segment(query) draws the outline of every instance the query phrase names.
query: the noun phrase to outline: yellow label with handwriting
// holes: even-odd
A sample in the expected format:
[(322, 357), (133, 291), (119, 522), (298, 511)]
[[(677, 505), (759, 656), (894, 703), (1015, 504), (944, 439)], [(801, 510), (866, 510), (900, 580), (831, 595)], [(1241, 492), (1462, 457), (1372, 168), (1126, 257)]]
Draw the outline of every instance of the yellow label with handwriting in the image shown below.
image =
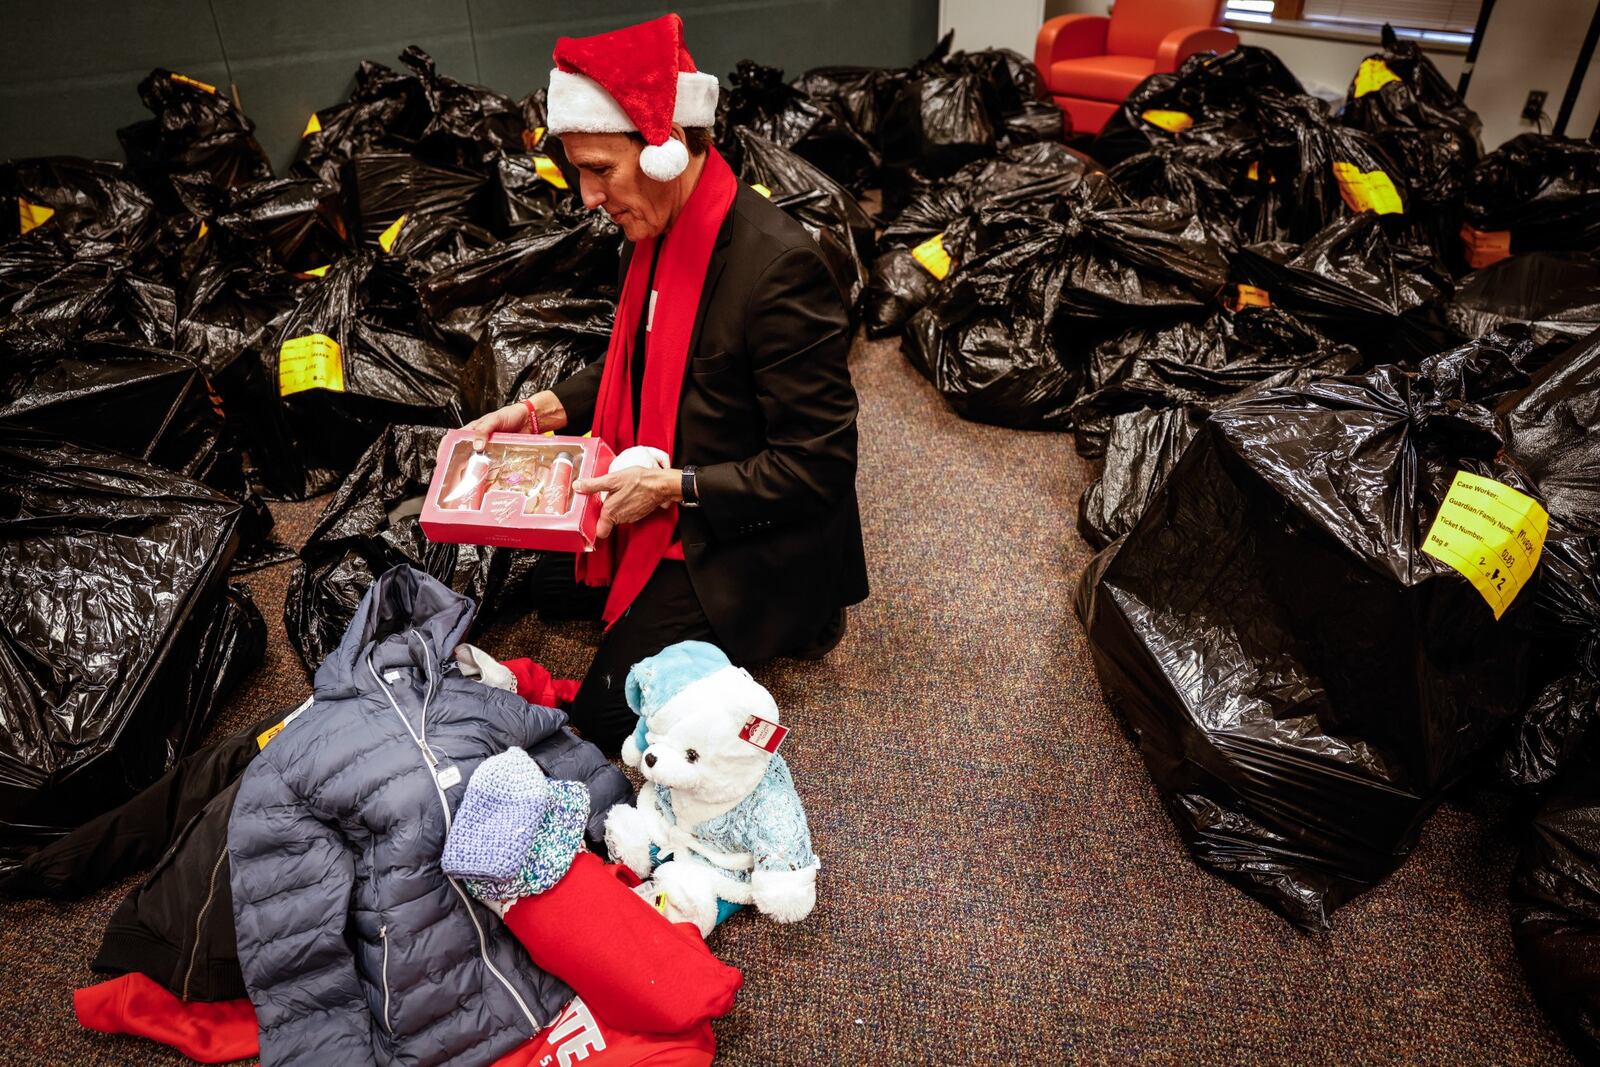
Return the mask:
[(342, 393), (345, 389), (341, 347), (335, 340), (325, 334), (314, 333), (285, 341), (280, 348), (278, 373), (280, 396), (287, 396), (295, 393), (319, 388)]
[(936, 279), (943, 280), (953, 267), (953, 260), (943, 246), (943, 234), (939, 234), (921, 243), (912, 250), (912, 257)]
[(1539, 561), (1548, 529), (1548, 513), (1538, 501), (1502, 483), (1463, 471), (1458, 471), (1423, 545), (1423, 551), (1461, 573), (1482, 595), (1498, 620), (1532, 576)]
[(547, 156), (534, 156), (534, 165), (537, 176), (561, 191), (569, 189), (569, 184), (555, 161)]
[(402, 229), (408, 215), (402, 214), (393, 221), (378, 237), (378, 242), (383, 251), (390, 252)]
[(1381, 214), (1404, 213), (1404, 205), (1399, 193), (1391, 178), (1382, 170), (1363, 172), (1353, 163), (1334, 162), (1332, 166), (1342, 197), (1354, 212), (1372, 211)]
[(46, 222), (55, 214), (55, 209), (45, 205), (31, 203), (22, 197), (18, 197), (20, 233), (25, 234)]
[(322, 130), (321, 124), (317, 114), (313, 112), (310, 117), (307, 124), (302, 133), (302, 139)]
[(770, 199), (773, 194), (771, 189), (763, 184), (759, 183), (752, 183), (752, 189), (765, 198)]
[(216, 94), (217, 90), (215, 86), (178, 73), (170, 73), (171, 80), (181, 83), (186, 84), (211, 94)]
[(1267, 308), (1272, 307), (1269, 292), (1265, 289), (1241, 283), (1237, 287), (1237, 296), (1232, 309), (1236, 311), (1248, 306)]
[(1141, 116), (1143, 120), (1172, 133), (1177, 133), (1188, 129), (1193, 126), (1194, 121), (1192, 116), (1185, 112), (1169, 110), (1153, 109), (1142, 112)]
[(1354, 86), (1354, 97), (1359, 98), (1369, 93), (1382, 89), (1388, 84), (1402, 80), (1381, 58), (1371, 57), (1362, 61), (1357, 73)]

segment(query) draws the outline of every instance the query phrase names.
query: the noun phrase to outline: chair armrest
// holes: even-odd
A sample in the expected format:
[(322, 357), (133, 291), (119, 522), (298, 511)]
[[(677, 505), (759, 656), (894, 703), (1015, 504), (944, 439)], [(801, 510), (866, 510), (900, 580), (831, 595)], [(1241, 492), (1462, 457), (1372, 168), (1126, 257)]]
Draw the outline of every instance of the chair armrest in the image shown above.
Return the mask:
[(1239, 44), (1238, 35), (1230, 29), (1207, 26), (1189, 26), (1174, 30), (1165, 35), (1158, 47), (1155, 58), (1155, 73), (1168, 73), (1176, 71), (1185, 59), (1195, 54), (1208, 51), (1227, 52)]
[(1100, 55), (1104, 54), (1109, 22), (1109, 16), (1082, 14), (1067, 14), (1048, 20), (1043, 24), (1036, 39), (1035, 62), (1041, 77), (1048, 83), (1050, 66), (1060, 60)]

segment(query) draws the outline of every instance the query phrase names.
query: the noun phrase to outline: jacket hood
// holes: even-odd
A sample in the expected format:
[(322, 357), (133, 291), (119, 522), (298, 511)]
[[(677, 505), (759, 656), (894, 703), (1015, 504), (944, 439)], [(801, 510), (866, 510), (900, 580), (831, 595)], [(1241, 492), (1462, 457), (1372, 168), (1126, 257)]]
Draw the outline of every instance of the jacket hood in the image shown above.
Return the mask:
[(343, 698), (372, 687), (365, 665), (370, 651), (374, 666), (379, 669), (405, 665), (436, 671), (452, 661), (454, 648), (464, 640), (475, 614), (474, 601), (457, 593), (429, 575), (408, 565), (398, 565), (378, 577), (364, 596), (338, 647), (330, 653), (314, 674), (314, 694), (319, 699)]

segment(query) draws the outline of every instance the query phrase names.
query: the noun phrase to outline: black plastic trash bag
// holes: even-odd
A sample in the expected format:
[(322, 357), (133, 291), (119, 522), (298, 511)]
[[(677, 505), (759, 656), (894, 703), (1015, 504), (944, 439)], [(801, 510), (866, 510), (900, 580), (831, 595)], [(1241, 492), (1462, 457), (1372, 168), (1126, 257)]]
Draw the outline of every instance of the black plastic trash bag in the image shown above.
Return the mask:
[(1592, 758), (1534, 818), (1510, 890), (1512, 938), (1534, 996), (1578, 1058), (1585, 1063), (1600, 1061), (1600, 761)]
[(1098, 551), (1132, 530), (1144, 513), (1154, 495), (1198, 431), (1205, 414), (1198, 406), (1180, 405), (1170, 407), (1142, 408), (1110, 417), (1104, 439), (1105, 464), (1101, 475), (1085, 490), (1079, 501), (1078, 530), (1085, 542)]
[(1244, 157), (1257, 153), (1242, 144), (1169, 143), (1160, 141), (1145, 152), (1125, 158), (1107, 173), (1118, 188), (1134, 199), (1158, 198), (1178, 205), (1201, 220), (1215, 241), (1231, 251), (1240, 243), (1239, 220), (1246, 207), (1247, 196), (1237, 191), (1239, 173), (1247, 173), (1249, 163)]
[(1486, 244), (1499, 239), (1501, 251), (1512, 254), (1541, 250), (1571, 250), (1600, 252), (1600, 146), (1572, 139), (1529, 133), (1511, 139), (1483, 158), (1470, 175), (1464, 193), (1465, 226), (1462, 237)]
[(108, 241), (135, 250), (154, 238), (157, 219), (153, 201), (117, 163), (61, 156), (0, 162), (0, 196), (7, 208), (0, 212), (0, 242), (42, 226), (66, 234), (71, 241)]
[(9, 350), (52, 350), (81, 339), (129, 340), (163, 348), (172, 344), (176, 317), (176, 296), (170, 287), (137, 271), (129, 252), (105, 241), (74, 244), (64, 234), (41, 227), (0, 247), (0, 342)]
[(933, 183), (906, 202), (884, 226), (881, 240), (886, 244), (912, 246), (950, 228), (959, 219), (974, 215), (979, 208), (1008, 208), (1046, 212), (1052, 202), (1099, 168), (1089, 158), (1061, 144), (1039, 143), (1005, 149), (995, 157), (968, 164), (948, 179)]
[(1146, 323), (1149, 315), (1179, 315), (1207, 309), (1227, 280), (1227, 258), (1199, 221), (1172, 204), (1159, 201), (1132, 202), (1102, 174), (1089, 174), (1053, 201), (1044, 213), (1007, 207), (981, 210), (971, 225), (944, 242), (956, 262), (946, 288), (953, 303), (973, 298), (1012, 315), (1025, 308), (1051, 323), (1059, 316)]
[[(237, 542), (242, 507), (201, 484), (132, 458), (19, 432), (8, 432), (0, 446), (0, 568), (7, 576), (7, 592), (0, 610), (0, 717), (0, 849), (12, 856), (113, 806), (152, 781), (201, 738), (225, 688), (259, 659), (264, 641), (238, 638), (237, 626), (251, 628), (253, 607), (225, 608), (226, 573)], [(217, 617), (232, 610), (234, 633)]]
[(932, 302), (941, 281), (906, 248), (893, 248), (881, 254), (873, 263), (868, 283), (861, 296), (861, 317), (867, 337), (875, 339), (899, 333), (915, 314)]
[(243, 505), (239, 526), (242, 544), (257, 562), (288, 557), (264, 543), (274, 522), (269, 512), (247, 483), (243, 461), (212, 399), (212, 389), (198, 364), (188, 356), (112, 342), (81, 342), (60, 351), (9, 354), (0, 370), (0, 426), (18, 427), (90, 447), (118, 451), (203, 483)]
[(419, 524), (420, 509), (429, 487), (444, 431), (434, 427), (395, 425), (384, 430), (330, 500), (302, 548), (287, 590), (284, 613), (287, 636), (310, 674), (337, 645), (374, 577), (403, 562), (423, 570), (479, 603), (475, 626), (483, 625), (505, 609), (531, 610), (535, 603), (529, 589), (538, 553), (463, 544), (434, 544), (427, 539)]
[(900, 169), (914, 167), (929, 177), (950, 176), (963, 165), (995, 151), (999, 136), (997, 107), (987, 93), (991, 91), (980, 73), (935, 70), (917, 74), (901, 83), (884, 116), (879, 132), (885, 166)]
[(901, 347), (907, 358), (964, 419), (1017, 428), (1061, 430), (1070, 426), (1069, 408), (1082, 382), (1081, 370), (1064, 362), (1054, 337), (1040, 318), (1030, 315), (1010, 316), (1000, 309), (979, 306), (956, 311), (935, 304), (914, 314), (907, 325)]
[(139, 97), (155, 117), (117, 130), (128, 160), (129, 168), (162, 205), (171, 206), (176, 199), (169, 180), (177, 175), (199, 174), (222, 188), (242, 185), (274, 176), (271, 164), (254, 137), (254, 125), (218, 87), (158, 67), (139, 84)]
[(1358, 346), (1372, 363), (1419, 360), (1462, 339), (1445, 323), (1444, 306), (1454, 292), (1448, 275), (1428, 248), (1406, 244), (1391, 237), (1378, 214), (1366, 212), (1338, 219), (1302, 246), (1276, 241), (1241, 248), (1233, 261), (1237, 277), (1264, 292), (1273, 306), (1289, 310), (1313, 328), (1329, 337)]
[(469, 414), (489, 411), (534, 396), (605, 356), (616, 308), (614, 302), (561, 289), (524, 297), (506, 297), (485, 319), (482, 337), (468, 361), (463, 380), (464, 404)]
[(261, 418), (250, 418), (243, 427), (247, 448), (255, 455), (268, 495), (303, 500), (336, 486), (385, 427), (396, 422), (422, 422), (455, 427), (465, 420), (460, 398), (462, 363), (445, 346), (424, 338), (420, 311), (413, 288), (399, 267), (378, 253), (364, 252), (331, 266), (326, 275), (305, 286), (295, 307), (263, 334), (255, 353), (271, 395)]
[(1414, 226), (1412, 195), (1402, 170), (1372, 135), (1331, 122), (1321, 100), (1266, 90), (1253, 97), (1250, 114), (1261, 135), (1253, 143), (1259, 158), (1245, 165), (1244, 175), (1250, 198), (1240, 221), (1240, 230), (1249, 240), (1309, 241), (1333, 221), (1352, 213), (1369, 213), (1393, 219), (1396, 230)]
[(1508, 398), (1500, 413), (1505, 460), (1539, 489), (1549, 506), (1551, 526), (1533, 618), (1538, 637), (1533, 695), (1516, 727), (1501, 766), (1506, 778), (1517, 786), (1536, 789), (1548, 785), (1586, 753), (1600, 755), (1600, 334), (1599, 330), (1568, 347), (1539, 375), (1533, 388)]
[(874, 67), (833, 66), (811, 69), (791, 83), (793, 88), (835, 116), (843, 118), (848, 128), (868, 144), (876, 143), (882, 111), (887, 97), (895, 91), (896, 82), (905, 76), (905, 71)]
[(491, 184), (487, 177), (467, 171), (430, 165), (401, 152), (367, 153), (355, 157), (346, 168), (345, 185), (355, 206), (361, 243), (374, 248), (392, 242), (399, 229), (390, 230), (404, 217), (407, 222), (423, 218), (451, 217), (484, 225), (492, 223)]
[(856, 127), (841, 106), (824, 97), (814, 98), (783, 82), (783, 71), (744, 60), (728, 78), (728, 86), (721, 96), (715, 130), (715, 142), (736, 172), (743, 168), (742, 149), (736, 131), (744, 129), (803, 158), (841, 184), (858, 192), (869, 186), (876, 175), (879, 159), (876, 149)]
[(1458, 240), (1461, 198), (1468, 176), (1482, 154), (1480, 119), (1413, 41), (1398, 39), (1389, 25), (1383, 26), (1383, 52), (1364, 59), (1350, 85), (1340, 116), (1341, 123), (1374, 136), (1397, 166), (1411, 194), (1418, 223), (1425, 228), (1434, 247), (1442, 253), (1452, 250)]
[(300, 273), (321, 268), (348, 253), (351, 243), (340, 209), (338, 188), (317, 180), (301, 178), (272, 179), (232, 188), (220, 188), (190, 176), (179, 176), (173, 182), (179, 196), (194, 219), (195, 230), (189, 250), (192, 265), (208, 254), (206, 241), (230, 243), (228, 254), (253, 261), (264, 271), (276, 268)]
[(1537, 341), (1582, 338), (1600, 326), (1600, 258), (1583, 252), (1534, 252), (1514, 256), (1474, 272), (1462, 280), (1446, 313), (1450, 325), (1465, 336), (1476, 337), (1506, 323), (1527, 323)]
[(869, 277), (866, 265), (873, 253), (873, 223), (851, 193), (804, 159), (744, 128), (734, 131), (741, 148), (740, 179), (748, 183), (762, 186), (775, 204), (806, 228), (817, 243), (848, 308), (854, 308)]
[(1499, 446), (1487, 409), (1435, 399), (1431, 383), (1389, 365), (1357, 378), (1330, 378), (1238, 398), (1212, 412), (1129, 534), (1090, 563), (1076, 602), (1105, 691), (1136, 734), (1148, 768), (1196, 860), (1309, 930), (1324, 927), (1333, 909), (1386, 876), (1404, 859), (1445, 788), (1479, 763), (1522, 699), (1532, 651), (1523, 620), (1533, 599), (1525, 590), (1498, 619), (1473, 584), (1421, 550), (1457, 470), (1484, 472)]
[(1253, 113), (1254, 100), (1265, 91), (1304, 96), (1304, 88), (1272, 51), (1243, 44), (1221, 55), (1201, 54), (1187, 58), (1175, 73), (1151, 75), (1133, 89), (1103, 127), (1093, 144), (1092, 155), (1109, 167), (1160, 145), (1174, 143), (1219, 145), (1247, 141), (1260, 131)]
[(414, 74), (400, 73), (378, 62), (362, 61), (355, 75), (355, 87), (347, 101), (313, 112), (301, 137), (294, 167), (295, 174), (321, 179), (325, 184), (339, 185), (344, 165), (356, 155), (385, 146), (395, 147), (413, 144), (427, 123), (427, 106), (420, 82)]
[(1152, 327), (1136, 327), (1094, 347), (1087, 364), (1088, 390), (1073, 406), (1075, 441), (1081, 454), (1092, 457), (1105, 454), (1104, 442), (1113, 417), (1143, 408), (1190, 406), (1205, 410), (1248, 387), (1302, 371), (1325, 375), (1355, 372), (1361, 368), (1361, 355), (1352, 347), (1331, 342), (1279, 308), (1246, 306), (1237, 311), (1219, 309), (1205, 319)]
[(608, 298), (616, 294), (622, 242), (621, 232), (604, 214), (592, 213), (574, 218), (560, 228), (534, 229), (464, 259), (417, 284), (417, 292), (424, 306), (429, 327), (438, 335), (469, 352), (481, 338), (484, 320), (502, 296), (523, 296), (563, 288)]

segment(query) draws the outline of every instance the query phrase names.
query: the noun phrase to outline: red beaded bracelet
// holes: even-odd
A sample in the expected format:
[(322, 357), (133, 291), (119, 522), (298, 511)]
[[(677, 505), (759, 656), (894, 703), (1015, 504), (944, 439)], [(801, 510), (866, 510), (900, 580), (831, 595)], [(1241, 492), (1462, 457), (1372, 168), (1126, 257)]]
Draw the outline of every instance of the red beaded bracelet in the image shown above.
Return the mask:
[(537, 435), (540, 433), (538, 416), (532, 399), (523, 399), (521, 402), (525, 407), (528, 413), (531, 427), (531, 433)]

